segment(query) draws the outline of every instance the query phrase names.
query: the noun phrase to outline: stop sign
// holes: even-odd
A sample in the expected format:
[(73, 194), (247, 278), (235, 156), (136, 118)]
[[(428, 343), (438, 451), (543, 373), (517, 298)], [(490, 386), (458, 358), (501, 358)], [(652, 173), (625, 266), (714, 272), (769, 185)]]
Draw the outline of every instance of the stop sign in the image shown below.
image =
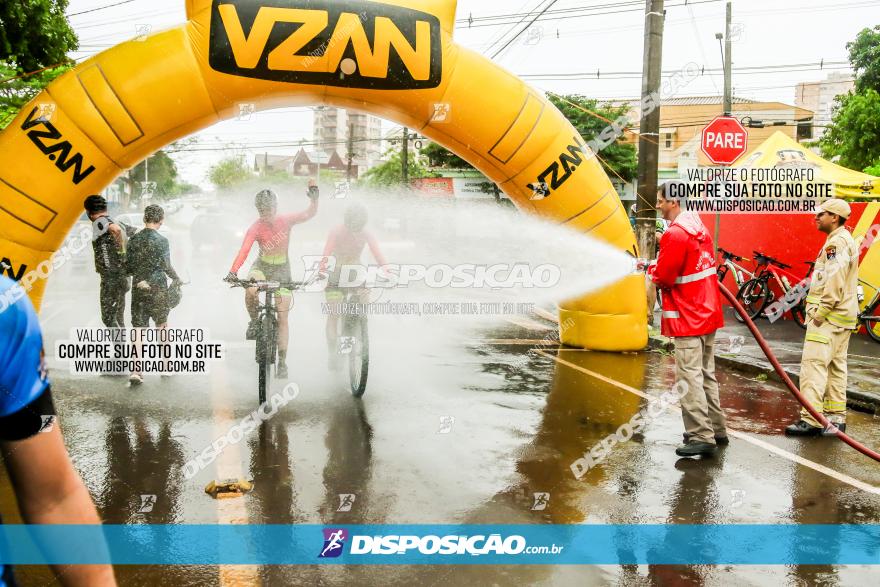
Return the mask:
[(730, 165), (747, 152), (748, 134), (746, 130), (737, 119), (727, 116), (719, 116), (703, 129), (701, 144), (702, 150), (712, 163), (720, 165)]

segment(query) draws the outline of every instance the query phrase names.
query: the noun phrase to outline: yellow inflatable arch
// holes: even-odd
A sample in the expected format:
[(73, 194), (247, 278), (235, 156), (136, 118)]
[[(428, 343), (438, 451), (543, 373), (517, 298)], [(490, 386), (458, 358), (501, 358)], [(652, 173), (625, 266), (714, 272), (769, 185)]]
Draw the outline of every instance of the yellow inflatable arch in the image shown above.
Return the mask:
[[(7, 273), (20, 276), (39, 267), (57, 249), (82, 209), (83, 197), (101, 191), (123, 172), (166, 144), (239, 113), (243, 103), (262, 107), (325, 104), (368, 112), (413, 128), (464, 158), (501, 187), (521, 209), (594, 236), (637, 256), (636, 244), (627, 216), (611, 183), (575, 129), (543, 95), (482, 56), (457, 45), (453, 39), (456, 0), (187, 0), (187, 22), (179, 27), (121, 44), (80, 64), (46, 88), (0, 135), (0, 253)], [(633, 275), (601, 291), (563, 304), (561, 322), (575, 325), (560, 333), (565, 344), (597, 350), (623, 351), (643, 349), (647, 341), (646, 308), (642, 277)], [(38, 305), (44, 286), (43, 279), (29, 280), (31, 297)]]

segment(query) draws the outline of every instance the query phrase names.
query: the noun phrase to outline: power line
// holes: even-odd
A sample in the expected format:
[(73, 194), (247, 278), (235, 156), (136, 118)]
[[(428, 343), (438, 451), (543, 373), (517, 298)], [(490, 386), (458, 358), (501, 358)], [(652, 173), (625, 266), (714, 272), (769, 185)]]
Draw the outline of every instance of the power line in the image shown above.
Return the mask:
[(134, 0), (121, 0), (121, 1), (111, 4), (79, 12), (66, 15), (68, 18), (71, 17), (94, 12), (121, 5), (127, 4), (136, 1)]
[[(744, 66), (733, 69), (740, 75), (798, 72), (816, 70), (849, 68), (850, 64), (845, 61), (824, 61), (809, 63), (756, 66)], [(554, 72), (535, 74), (519, 74), (520, 78), (549, 80), (616, 79), (641, 78), (642, 71), (619, 71), (603, 72), (599, 69), (591, 72)], [(701, 68), (701, 76), (707, 73), (718, 73), (723, 68)], [(663, 72), (664, 77), (682, 73), (681, 69), (676, 70), (668, 70)]]
[[(532, 13), (530, 12), (522, 15), (519, 21), (512, 25), (510, 29), (492, 38), (492, 39), (488, 45), (483, 51), (484, 53), (491, 50), (495, 46), (503, 40), (506, 35), (513, 31), (514, 28), (523, 22)], [(540, 7), (546, 0), (539, 0), (538, 7)], [(524, 6), (527, 4), (523, 4), (523, 8)]]
[[(547, 0), (542, 0), (534, 10), (523, 13), (511, 13), (491, 15), (480, 17), (464, 19), (458, 19), (455, 24), (466, 24), (471, 25), (475, 22), (482, 22), (499, 20), (504, 21), (520, 17), (522, 22), (528, 18), (534, 16), (540, 12), (540, 6)], [(579, 12), (611, 8), (640, 5), (644, 3), (632, 0), (615, 3), (607, 3), (603, 5), (596, 5), (566, 8), (554, 10), (548, 10), (546, 14), (569, 14)], [(503, 24), (503, 22), (495, 25)]]
[[(607, 10), (608, 6), (594, 6), (585, 8), (569, 9), (565, 11), (578, 10), (582, 13), (573, 12), (555, 11), (550, 11), (546, 14), (540, 15), (542, 21), (568, 20), (578, 18), (597, 16), (610, 15), (643, 11), (644, 7), (643, 3), (637, 2), (626, 4), (618, 4), (621, 8), (617, 10)], [(721, 2), (723, 0), (698, 0), (679, 4), (674, 4), (667, 6), (667, 9), (688, 6)], [(467, 27), (471, 29), (486, 27), (501, 26), (510, 24), (510, 20), (506, 21), (480, 23)], [(625, 8), (622, 6), (633, 6), (630, 8)]]
[[(548, 15), (560, 15), (551, 18), (547, 17), (542, 20), (558, 20), (572, 18), (580, 18), (590, 16), (641, 11), (644, 7), (644, 2), (623, 2), (616, 4), (610, 4), (571, 8), (548, 11)], [(456, 24), (469, 24), (468, 28), (476, 28), (509, 24), (510, 20), (522, 16), (522, 14), (500, 14), (456, 20)], [(837, 4), (805, 6), (798, 8), (798, 13), (811, 12), (820, 12), (830, 10), (839, 10), (843, 8), (856, 8), (877, 5), (879, 0), (863, 0), (844, 4)], [(779, 13), (789, 13), (792, 9), (770, 9), (741, 12), (739, 16), (749, 16)], [(684, 1), (684, 3), (667, 5), (666, 8), (690, 7), (701, 4), (716, 3), (724, 0), (699, 0), (697, 1)], [(622, 9), (610, 12), (590, 12), (614, 7), (618, 7)], [(533, 15), (535, 11), (524, 14), (528, 16)], [(633, 8), (623, 9), (625, 6), (633, 6)], [(586, 12), (578, 15), (577, 12)]]
[(538, 14), (521, 30), (509, 40), (499, 49), (492, 54), (490, 58), (494, 59), (508, 47), (524, 32), (536, 21), (542, 16), (554, 5), (559, 1), (557, 0), (553, 0)]

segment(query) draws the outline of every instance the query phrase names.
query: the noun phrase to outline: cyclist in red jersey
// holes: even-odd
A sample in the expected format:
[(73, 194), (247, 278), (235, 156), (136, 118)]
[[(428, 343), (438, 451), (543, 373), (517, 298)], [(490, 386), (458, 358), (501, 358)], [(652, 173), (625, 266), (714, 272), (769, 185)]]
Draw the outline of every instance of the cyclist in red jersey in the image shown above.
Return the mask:
[[(369, 247), (371, 253), (378, 264), (384, 268), (387, 264), (375, 237), (365, 229), (368, 218), (368, 212), (365, 206), (359, 203), (355, 203), (348, 206), (344, 214), (344, 223), (332, 229), (327, 239), (320, 268), (321, 273), (329, 274), (327, 287), (325, 293), (327, 304), (341, 303), (345, 296), (345, 287), (340, 287), (340, 275), (343, 267), (361, 264), (361, 257), (365, 247)], [(331, 310), (327, 316), (326, 335), (328, 350), (328, 366), (333, 371), (338, 367), (337, 340), (339, 315)], [(328, 271), (328, 264), (331, 257), (335, 259), (335, 265)]]
[[(313, 179), (309, 183), (308, 197), (312, 200), (309, 208), (299, 213), (277, 214), (278, 198), (272, 190), (263, 190), (256, 195), (255, 202), (260, 218), (248, 229), (241, 248), (226, 279), (237, 279), (238, 272), (246, 260), (255, 242), (259, 245), (260, 255), (249, 270), (248, 279), (284, 282), (291, 281), (291, 269), (288, 254), (290, 232), (292, 227), (312, 219), (318, 211), (319, 191)], [(278, 341), (279, 364), (277, 368), (277, 376), (282, 379), (287, 377), (286, 359), (289, 335), (288, 317), (292, 302), (292, 294), (290, 290), (282, 289), (277, 293), (276, 304), (278, 312)], [(245, 294), (245, 303), (250, 319), (246, 335), (247, 340), (255, 340), (258, 330), (257, 318), (258, 310), (258, 289), (248, 288)]]

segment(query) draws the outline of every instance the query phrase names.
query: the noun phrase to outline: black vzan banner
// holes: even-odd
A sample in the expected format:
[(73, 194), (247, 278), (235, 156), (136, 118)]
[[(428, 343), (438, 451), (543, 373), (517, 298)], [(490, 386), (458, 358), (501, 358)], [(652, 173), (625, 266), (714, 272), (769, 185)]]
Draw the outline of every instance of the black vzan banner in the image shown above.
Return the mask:
[(442, 77), (442, 54), (440, 24), (437, 17), (416, 10), (373, 2), (318, 0), (214, 0), (211, 19), (209, 63), (214, 70), (232, 75), (292, 83), (389, 90), (423, 89), (437, 87)]

